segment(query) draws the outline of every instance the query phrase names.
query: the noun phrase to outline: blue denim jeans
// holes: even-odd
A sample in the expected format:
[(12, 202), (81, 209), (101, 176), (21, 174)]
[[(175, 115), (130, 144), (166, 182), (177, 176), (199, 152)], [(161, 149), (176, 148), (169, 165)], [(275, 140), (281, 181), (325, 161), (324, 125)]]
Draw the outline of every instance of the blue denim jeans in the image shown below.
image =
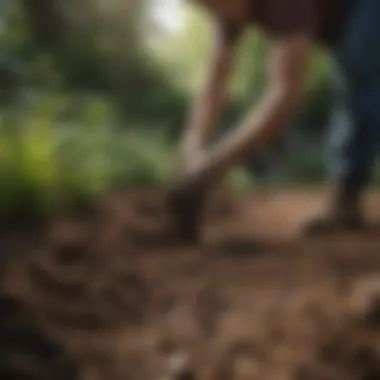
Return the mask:
[(362, 188), (370, 181), (380, 141), (380, 20), (380, 0), (357, 0), (347, 19), (339, 39), (331, 46), (335, 67), (334, 76), (337, 94), (337, 104), (332, 118), (331, 139), (331, 172), (333, 181), (357, 190)]

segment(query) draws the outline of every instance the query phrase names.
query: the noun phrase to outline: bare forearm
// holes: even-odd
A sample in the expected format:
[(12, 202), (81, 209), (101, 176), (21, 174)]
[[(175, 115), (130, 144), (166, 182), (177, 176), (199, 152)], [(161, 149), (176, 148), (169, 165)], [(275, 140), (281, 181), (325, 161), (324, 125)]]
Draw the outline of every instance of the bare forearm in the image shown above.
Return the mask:
[(207, 142), (215, 128), (219, 120), (223, 106), (227, 97), (225, 89), (227, 85), (226, 80), (220, 81), (216, 81), (212, 78), (210, 82), (206, 83), (202, 92), (198, 97), (189, 117), (187, 128), (188, 132), (186, 140), (187, 144), (192, 145), (197, 143), (198, 141), (203, 142)]
[(213, 50), (211, 54), (211, 59), (205, 77), (201, 92), (198, 96), (189, 118), (183, 143), (184, 147), (190, 151), (194, 151), (196, 149), (203, 148), (204, 144), (209, 140), (219, 120), (223, 106), (227, 97), (227, 90), (230, 78), (235, 54), (236, 42), (239, 34), (237, 33), (232, 37), (227, 35), (220, 30), (221, 26), (219, 26)]
[(261, 150), (288, 125), (298, 106), (304, 86), (304, 75), (308, 66), (313, 37), (310, 33), (292, 33), (276, 40), (271, 50), (271, 56), (269, 68), (269, 84), (266, 94), (258, 107), (248, 114), (242, 123), (236, 127), (232, 133), (217, 144), (198, 160), (198, 167), (193, 168), (194, 175), (205, 180), (216, 179), (227, 172), (231, 167), (248, 158), (250, 154)]
[(297, 103), (295, 96), (289, 97), (280, 91), (270, 91), (256, 109), (248, 115), (242, 123), (236, 127), (234, 131), (211, 151), (209, 158), (209, 164), (216, 172), (221, 171), (222, 172), (237, 163), (245, 159), (250, 153), (260, 151), (274, 138), (278, 135), (289, 122), (294, 112)]

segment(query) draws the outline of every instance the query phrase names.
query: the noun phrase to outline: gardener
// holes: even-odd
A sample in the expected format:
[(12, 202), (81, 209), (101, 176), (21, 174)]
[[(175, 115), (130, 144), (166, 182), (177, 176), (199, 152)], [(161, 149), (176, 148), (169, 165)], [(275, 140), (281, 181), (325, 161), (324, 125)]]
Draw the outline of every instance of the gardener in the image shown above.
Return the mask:
[[(195, 106), (181, 146), (181, 163), (175, 186), (171, 193), (170, 204), (180, 226), (190, 234), (195, 233), (204, 198), (209, 191), (211, 185), (231, 168), (261, 150), (283, 131), (297, 111), (301, 100), (305, 76), (314, 43), (322, 43), (331, 55), (335, 68), (334, 79), (336, 83), (336, 108), (332, 122), (331, 159), (332, 192), (324, 212), (306, 224), (307, 232), (328, 232), (337, 230), (358, 229), (364, 226), (361, 205), (363, 190), (370, 179), (374, 163), (380, 131), (380, 76), (377, 58), (380, 47), (380, 0), (197, 0), (208, 10), (215, 20), (216, 29), (210, 65), (203, 88)], [(256, 25), (263, 28), (271, 39), (269, 66), (269, 85), (259, 105), (236, 128), (232, 133), (219, 143), (206, 149), (223, 105), (238, 40), (249, 25)]]

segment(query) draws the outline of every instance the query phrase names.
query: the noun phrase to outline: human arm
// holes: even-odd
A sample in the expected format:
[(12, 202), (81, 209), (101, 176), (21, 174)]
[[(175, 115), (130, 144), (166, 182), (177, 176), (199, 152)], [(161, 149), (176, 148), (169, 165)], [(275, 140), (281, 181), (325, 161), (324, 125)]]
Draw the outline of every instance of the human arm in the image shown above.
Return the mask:
[(182, 159), (187, 162), (201, 152), (211, 136), (220, 117), (222, 109), (227, 97), (227, 89), (232, 70), (238, 38), (243, 30), (230, 27), (218, 21), (215, 27), (213, 44), (206, 73), (205, 74), (201, 90), (197, 97), (194, 105), (191, 111), (185, 130), (181, 146)]
[(296, 112), (301, 99), (304, 79), (308, 65), (313, 39), (309, 34), (294, 34), (278, 39), (273, 45), (270, 52), (269, 71), (269, 84), (262, 100), (247, 116), (241, 124), (237, 126), (233, 132), (213, 148), (203, 164), (209, 167), (208, 171), (215, 172), (222, 172), (244, 159), (253, 152), (257, 152), (264, 148), (268, 142), (282, 132)]

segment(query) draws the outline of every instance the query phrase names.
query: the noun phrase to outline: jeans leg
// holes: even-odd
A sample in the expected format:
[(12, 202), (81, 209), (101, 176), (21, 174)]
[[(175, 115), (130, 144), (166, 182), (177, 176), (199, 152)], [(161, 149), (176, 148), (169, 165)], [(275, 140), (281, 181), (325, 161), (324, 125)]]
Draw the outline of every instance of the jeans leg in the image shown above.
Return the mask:
[(370, 179), (377, 152), (380, 136), (380, 67), (379, 63), (380, 41), (380, 0), (360, 0), (348, 20), (342, 37), (333, 48), (333, 54), (337, 70), (334, 77), (337, 87), (337, 93), (338, 97), (336, 110), (332, 118), (333, 125), (331, 137), (332, 157), (332, 175), (334, 181), (357, 190), (366, 185)]

